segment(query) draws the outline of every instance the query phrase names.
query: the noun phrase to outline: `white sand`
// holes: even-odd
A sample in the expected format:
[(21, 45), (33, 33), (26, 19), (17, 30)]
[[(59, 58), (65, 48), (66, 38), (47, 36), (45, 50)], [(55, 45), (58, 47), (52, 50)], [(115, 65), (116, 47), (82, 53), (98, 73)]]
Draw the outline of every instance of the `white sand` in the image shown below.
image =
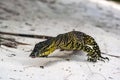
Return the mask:
[[(22, 33), (35, 34), (39, 34), (53, 36), (70, 31), (75, 30), (84, 32), (89, 35), (93, 36), (98, 43), (102, 52), (113, 55), (120, 56), (120, 23), (120, 6), (117, 4), (111, 2), (107, 2), (103, 0), (68, 0), (57, 0), (55, 4), (45, 3), (43, 3), (38, 0), (0, 0), (0, 13), (0, 31), (13, 32)], [(16, 49), (10, 48), (3, 46), (1, 46), (0, 51), (0, 80), (119, 80), (120, 78), (120, 66), (119, 61), (120, 63), (120, 58), (111, 57), (106, 55), (102, 55), (109, 57), (111, 61), (105, 63), (100, 61), (93, 63), (86, 61), (86, 57), (83, 52), (78, 52), (78, 54), (69, 56), (70, 55), (63, 55), (71, 53), (71, 52), (62, 51), (64, 52), (57, 50), (52, 54), (50, 55), (55, 56), (62, 56), (60, 57), (38, 58), (33, 59), (29, 57), (29, 55), (34, 46), (37, 42), (43, 41), (43, 39), (33, 39), (29, 38), (17, 37), (11, 36), (13, 37), (18, 41), (25, 42), (30, 44), (32, 45), (26, 46), (21, 45)], [(11, 10), (11, 12), (7, 11), (2, 8), (6, 8)], [(44, 66), (44, 69), (40, 68), (40, 66)], [(17, 56), (12, 56), (11, 54), (15, 54)], [(65, 60), (70, 58), (70, 61)], [(54, 0), (49, 0), (52, 1)]]

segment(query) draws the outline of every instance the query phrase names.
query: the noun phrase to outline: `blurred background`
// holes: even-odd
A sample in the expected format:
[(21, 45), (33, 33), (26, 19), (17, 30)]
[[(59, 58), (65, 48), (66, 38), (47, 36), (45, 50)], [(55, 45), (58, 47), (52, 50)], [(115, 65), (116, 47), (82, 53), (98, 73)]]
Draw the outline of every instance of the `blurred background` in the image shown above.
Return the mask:
[[(120, 1), (118, 0), (111, 0), (107, 2), (108, 1), (103, 0), (99, 1), (95, 0), (69, 0), (71, 1), (63, 0), (0, 0), (0, 20), (2, 24), (2, 21), (7, 21), (9, 22), (5, 25), (0, 24), (1, 25), (0, 27), (3, 31), (4, 29), (4, 25), (6, 29), (7, 24), (10, 26), (8, 23), (11, 22), (19, 22), (17, 23), (23, 22), (25, 25), (30, 26), (38, 27), (39, 26), (41, 21), (46, 22), (48, 22), (42, 19), (45, 19), (50, 21), (53, 20), (59, 20), (64, 22), (68, 21), (72, 21), (73, 23), (72, 27), (73, 26), (77, 26), (80, 22), (82, 26), (83, 25), (86, 23), (89, 23), (97, 27), (99, 27), (107, 31), (113, 32), (119, 34), (120, 34), (120, 27), (119, 29), (120, 24), (119, 22), (120, 16), (119, 12), (120, 8), (118, 6), (120, 5), (113, 2), (111, 1)], [(31, 27), (28, 28), (31, 30), (36, 30)], [(22, 23), (21, 25), (17, 26), (19, 27), (23, 27)], [(54, 23), (57, 24), (57, 22)], [(20, 28), (21, 31), (22, 28)]]

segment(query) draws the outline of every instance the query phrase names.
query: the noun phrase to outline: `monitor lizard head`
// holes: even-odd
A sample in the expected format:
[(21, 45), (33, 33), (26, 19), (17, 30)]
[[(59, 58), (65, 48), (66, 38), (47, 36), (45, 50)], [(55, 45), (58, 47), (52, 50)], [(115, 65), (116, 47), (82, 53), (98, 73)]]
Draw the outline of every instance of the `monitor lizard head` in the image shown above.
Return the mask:
[(34, 48), (31, 54), (30, 53), (30, 57), (34, 58), (37, 57), (47, 57), (51, 52), (55, 50), (53, 40), (51, 39), (47, 39), (49, 40), (46, 40), (42, 42), (37, 43)]

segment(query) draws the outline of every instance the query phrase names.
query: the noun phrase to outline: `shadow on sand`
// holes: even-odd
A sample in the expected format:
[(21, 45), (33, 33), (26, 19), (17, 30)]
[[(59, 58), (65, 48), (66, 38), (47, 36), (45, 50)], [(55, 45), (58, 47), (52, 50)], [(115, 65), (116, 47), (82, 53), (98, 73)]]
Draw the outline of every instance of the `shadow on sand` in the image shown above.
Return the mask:
[(66, 51), (68, 52), (60, 51), (62, 52), (58, 52), (58, 53), (54, 55), (53, 53), (53, 56), (49, 56), (46, 58), (34, 58), (36, 59), (30, 58), (27, 62), (23, 62), (24, 65), (28, 65), (32, 67), (37, 67), (44, 66), (44, 67), (48, 66), (52, 66), (56, 64), (57, 63), (67, 61), (73, 61), (82, 62), (86, 62), (87, 60), (86, 61), (86, 56), (83, 52), (79, 51), (71, 51), (73, 52)]

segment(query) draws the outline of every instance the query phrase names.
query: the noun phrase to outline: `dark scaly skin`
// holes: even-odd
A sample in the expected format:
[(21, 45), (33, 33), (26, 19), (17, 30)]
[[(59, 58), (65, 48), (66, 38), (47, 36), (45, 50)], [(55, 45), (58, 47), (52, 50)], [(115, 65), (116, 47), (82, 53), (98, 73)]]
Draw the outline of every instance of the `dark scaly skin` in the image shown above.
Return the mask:
[(88, 55), (87, 53), (88, 58), (87, 60), (92, 62), (96, 62), (98, 60), (104, 61), (105, 59), (110, 60), (106, 57), (102, 57), (101, 54), (101, 52), (98, 45), (94, 39), (94, 38), (82, 32), (76, 31), (72, 31), (67, 33), (61, 34), (60, 34), (56, 37), (51, 38), (46, 40), (47, 41), (40, 42), (36, 44), (34, 49), (30, 55), (32, 57), (46, 57), (55, 50), (57, 49), (66, 50), (82, 50), (88, 53)]

